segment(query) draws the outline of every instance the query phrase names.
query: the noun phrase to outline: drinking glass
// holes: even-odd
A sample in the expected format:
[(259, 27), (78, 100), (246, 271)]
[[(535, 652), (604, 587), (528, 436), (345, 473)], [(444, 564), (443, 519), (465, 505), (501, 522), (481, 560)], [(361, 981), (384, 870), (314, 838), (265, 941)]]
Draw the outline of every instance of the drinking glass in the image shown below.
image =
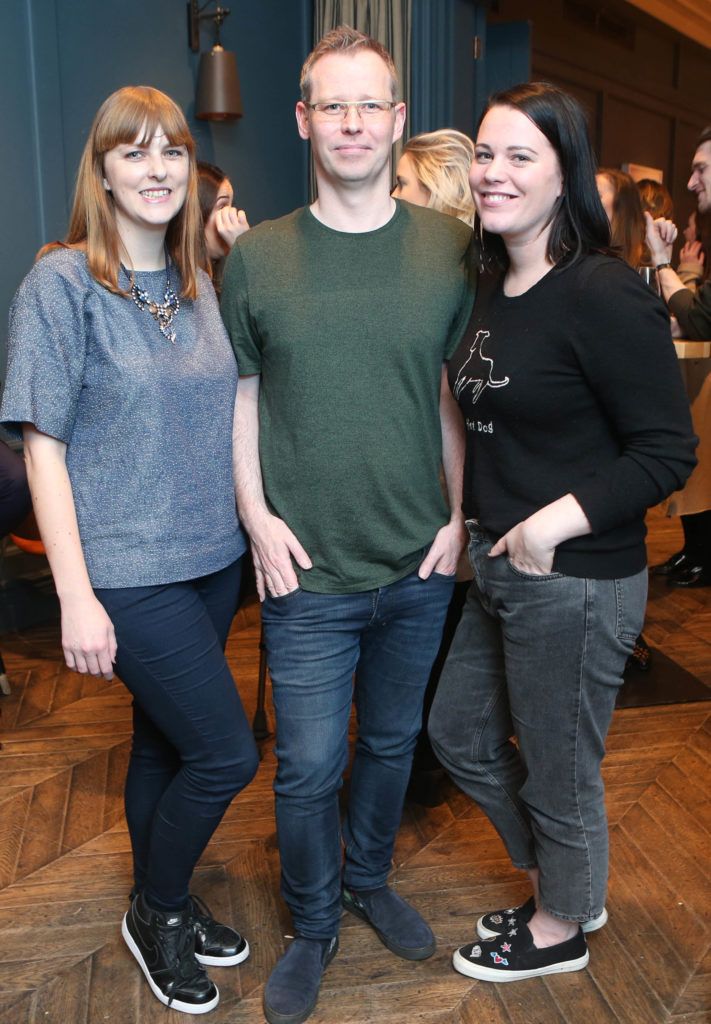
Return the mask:
[(661, 295), (657, 271), (655, 267), (646, 266), (638, 267), (638, 272), (644, 281), (657, 295)]

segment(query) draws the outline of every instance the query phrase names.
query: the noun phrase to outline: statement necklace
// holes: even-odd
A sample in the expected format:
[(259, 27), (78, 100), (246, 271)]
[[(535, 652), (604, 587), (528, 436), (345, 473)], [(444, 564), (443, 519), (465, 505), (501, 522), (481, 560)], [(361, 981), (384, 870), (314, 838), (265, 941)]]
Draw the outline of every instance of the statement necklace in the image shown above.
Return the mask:
[(167, 340), (174, 344), (177, 338), (172, 323), (180, 308), (180, 299), (170, 282), (170, 258), (166, 252), (166, 284), (163, 302), (159, 302), (151, 298), (145, 290), (139, 287), (135, 280), (134, 271), (128, 271), (121, 265), (130, 283), (130, 296), (140, 311), (148, 310), (157, 323), (160, 331)]

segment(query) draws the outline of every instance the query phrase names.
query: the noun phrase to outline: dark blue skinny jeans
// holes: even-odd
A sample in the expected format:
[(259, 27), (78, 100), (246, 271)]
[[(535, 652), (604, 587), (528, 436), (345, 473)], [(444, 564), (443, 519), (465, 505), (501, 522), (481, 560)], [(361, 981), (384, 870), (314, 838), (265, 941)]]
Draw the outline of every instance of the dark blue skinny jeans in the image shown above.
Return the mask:
[[(413, 751), (421, 725), (423, 695), (438, 648), (455, 578), (435, 574), (423, 581), (414, 573), (394, 583), (371, 591), (347, 594), (316, 594), (299, 589), (285, 596), (265, 599), (262, 613), (277, 721), (276, 815), (282, 872), (282, 893), (292, 913), (295, 930), (305, 937), (323, 939), (337, 935), (341, 913), (341, 877), (348, 888), (366, 890), (384, 886), (391, 867), (392, 853), (410, 773)], [(347, 763), (349, 720), (354, 695), (359, 726), (351, 778), (348, 808), (342, 834), (346, 857), (343, 865), (338, 794)]]
[(132, 694), (134, 732), (125, 792), (126, 814), (133, 849), (135, 889), (143, 890), (148, 903), (156, 909), (171, 910), (184, 907), (193, 869), (234, 796), (252, 780), (259, 762), (252, 733), (224, 655), (225, 642), (237, 605), (241, 573), (239, 560), (224, 569), (198, 579), (156, 586), (96, 590), (96, 595), (113, 622), (118, 642), (116, 672)]

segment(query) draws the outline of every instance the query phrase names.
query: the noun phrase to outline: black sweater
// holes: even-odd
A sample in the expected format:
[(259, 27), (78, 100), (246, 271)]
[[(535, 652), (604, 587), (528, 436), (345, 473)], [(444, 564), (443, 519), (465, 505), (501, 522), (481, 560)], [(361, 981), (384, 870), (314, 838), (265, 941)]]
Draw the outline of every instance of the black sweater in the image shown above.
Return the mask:
[(711, 339), (711, 281), (707, 281), (698, 288), (696, 294), (685, 288), (674, 293), (669, 300), (669, 309), (677, 318), (680, 324), (684, 338), (695, 340), (706, 340)]
[(553, 270), (520, 297), (505, 297), (500, 276), (483, 275), (469, 327), (449, 365), (449, 381), (465, 417), (467, 436), (463, 506), (465, 514), (498, 537), (542, 507), (571, 492), (584, 510), (594, 532), (562, 543), (555, 553), (554, 570), (586, 578), (619, 578), (639, 572), (646, 563), (644, 515), (647, 509), (683, 485), (695, 464), (695, 438), (664, 306), (625, 262), (593, 254), (562, 270)]

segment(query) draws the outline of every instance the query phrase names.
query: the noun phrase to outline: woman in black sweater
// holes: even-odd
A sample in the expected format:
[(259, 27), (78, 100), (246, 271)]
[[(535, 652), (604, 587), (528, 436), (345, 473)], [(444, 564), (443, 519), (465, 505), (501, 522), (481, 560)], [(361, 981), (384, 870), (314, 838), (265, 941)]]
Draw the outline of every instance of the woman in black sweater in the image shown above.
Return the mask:
[(664, 307), (629, 266), (609, 252), (609, 224), (599, 200), (584, 115), (576, 101), (551, 85), (521, 84), (491, 99), (480, 123), (470, 181), (478, 215), (484, 262), (501, 269), (482, 276), (471, 323), (449, 365), (450, 383), (465, 418), (467, 443), (463, 497), (475, 579), (439, 685), (429, 729), (438, 756), (458, 784), (481, 805), (501, 835), (514, 864), (529, 874), (534, 894), (524, 906), (485, 914), (477, 923), (478, 939), (454, 953), (455, 969), (481, 980), (508, 981), (583, 968), (589, 960), (585, 934), (606, 922), (607, 830), (600, 768), (608, 728), (625, 663), (643, 622), (647, 587), (644, 517), (646, 510), (682, 484), (693, 467), (695, 441)]

